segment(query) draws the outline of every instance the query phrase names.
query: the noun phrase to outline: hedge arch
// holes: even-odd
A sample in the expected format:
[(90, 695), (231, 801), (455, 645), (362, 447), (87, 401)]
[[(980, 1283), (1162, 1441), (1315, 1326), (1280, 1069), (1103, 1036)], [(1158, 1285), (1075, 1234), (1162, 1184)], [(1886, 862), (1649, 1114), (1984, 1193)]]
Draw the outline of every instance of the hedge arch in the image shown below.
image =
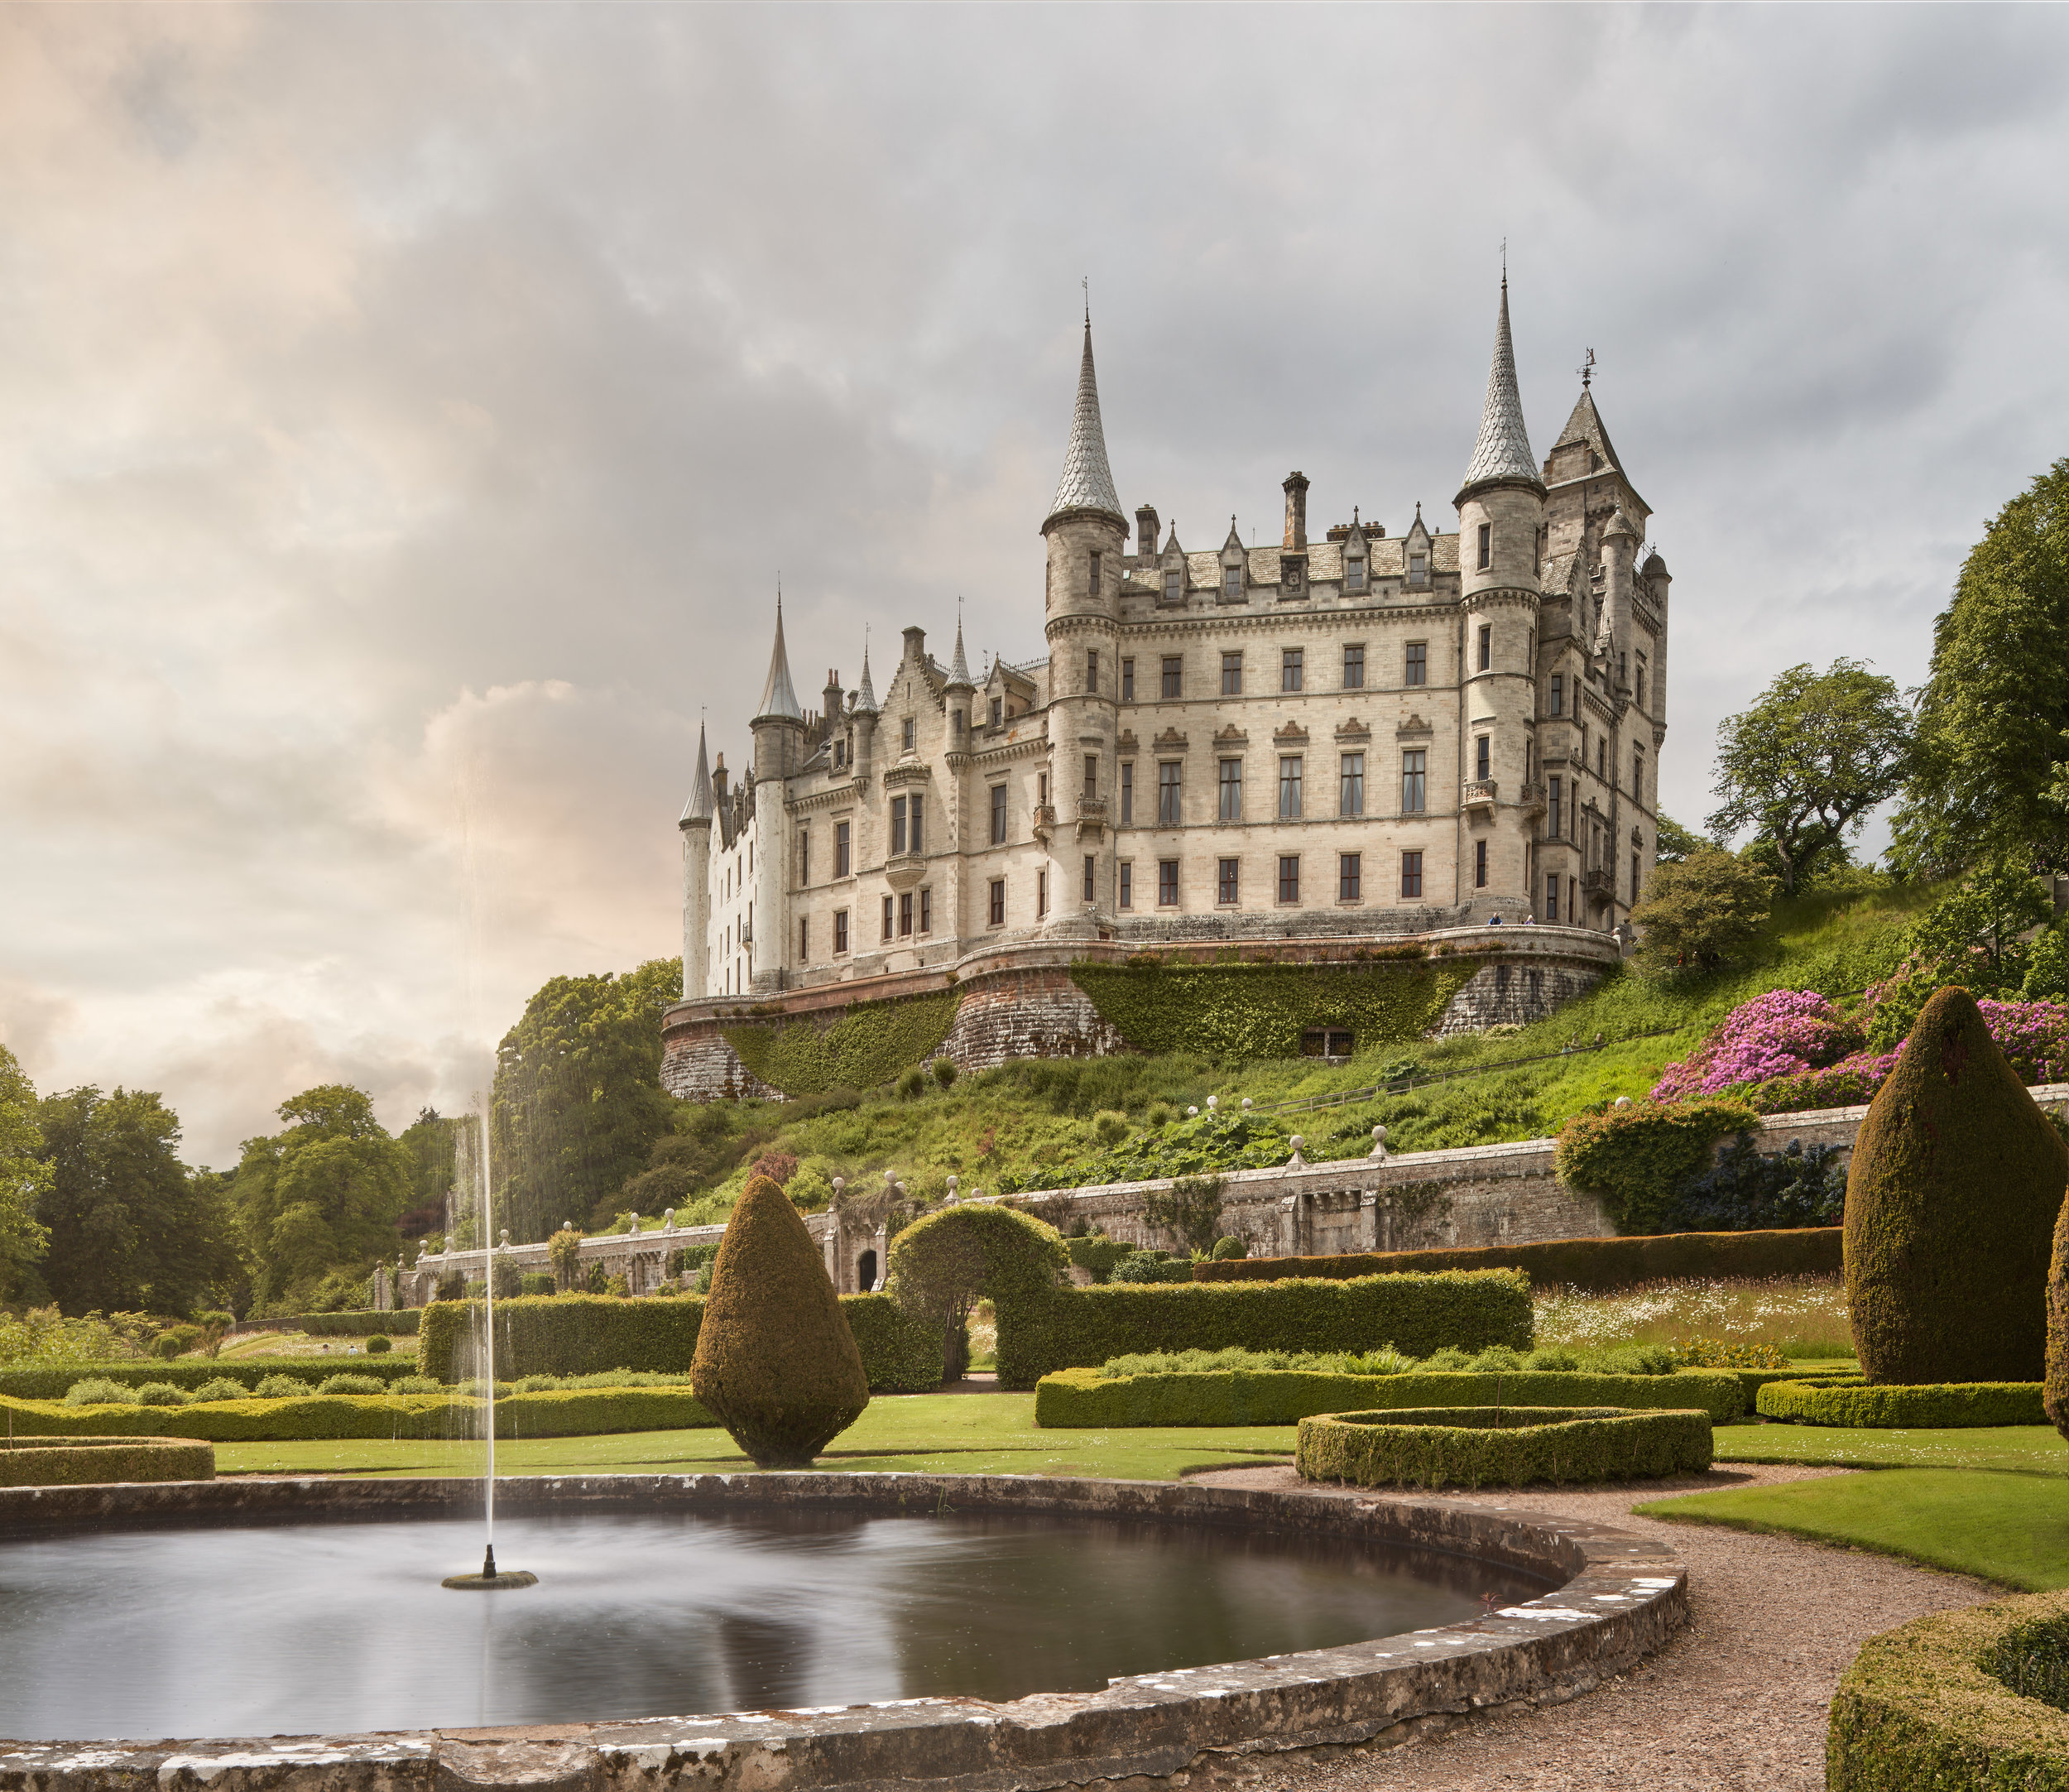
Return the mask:
[(1001, 1386), (1031, 1386), (1033, 1378), (1015, 1357), (1015, 1330), (1010, 1316), (1039, 1309), (1054, 1290), (1068, 1284), (1069, 1254), (1057, 1229), (1024, 1212), (1000, 1205), (974, 1203), (948, 1208), (919, 1220), (900, 1232), (890, 1246), (888, 1293), (905, 1313), (940, 1328), (943, 1343), (945, 1381), (958, 1379), (967, 1366), (967, 1321), (977, 1300), (989, 1296), (998, 1312), (998, 1374)]

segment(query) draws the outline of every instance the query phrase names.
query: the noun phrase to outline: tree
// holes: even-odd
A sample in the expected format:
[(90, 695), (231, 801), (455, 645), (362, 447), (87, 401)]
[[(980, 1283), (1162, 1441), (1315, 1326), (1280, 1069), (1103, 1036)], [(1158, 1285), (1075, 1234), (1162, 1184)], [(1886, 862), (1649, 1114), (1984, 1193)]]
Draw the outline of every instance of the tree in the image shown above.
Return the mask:
[(1844, 657), (1822, 675), (1805, 663), (1783, 671), (1750, 709), (1721, 723), (1714, 789), (1721, 803), (1707, 824), (1721, 840), (1752, 826), (1775, 855), (1783, 896), (1795, 896), (1820, 858), (1865, 826), (1868, 812), (1899, 791), (1908, 764), (1911, 719), (1894, 683)]
[(1986, 858), (2015, 854), (2041, 872), (2069, 869), (2069, 788), (2064, 788), (2069, 752), (2069, 459), (2064, 458), (2005, 505), (1964, 562), (1949, 607), (1937, 618), (1928, 678), (1918, 699), (1915, 761), (1903, 805), (1893, 823), (1893, 861), (1911, 877), (1946, 876)]
[(564, 1218), (592, 1215), (647, 1165), (653, 1143), (669, 1131), (674, 1104), (660, 1086), (661, 1016), (680, 996), (680, 960), (655, 960), (624, 976), (556, 977), (529, 1000), (524, 1015), (500, 1044), (492, 1101), (498, 1221), (520, 1242), (542, 1238)]
[(185, 1316), (226, 1296), (239, 1268), (219, 1179), (212, 1172), (190, 1170), (180, 1160), (180, 1122), (156, 1093), (117, 1088), (110, 1094), (90, 1085), (48, 1098), (40, 1104), (37, 1117), (50, 1179), (38, 1204), (38, 1217), (49, 1229), (49, 1247), (41, 1272), (51, 1295), (66, 1314), (145, 1310)]
[(446, 1227), (448, 1200), (456, 1179), (457, 1122), (428, 1105), (398, 1138), (407, 1163), (410, 1189), (410, 1207), (398, 1221), (398, 1231), (404, 1237), (415, 1238)]
[(369, 1275), (375, 1262), (392, 1254), (396, 1242), (396, 1222), (408, 1205), (410, 1192), (408, 1157), (374, 1117), (370, 1097), (354, 1087), (327, 1084), (304, 1092), (281, 1105), (278, 1113), (289, 1125), (281, 1134), (246, 1141), (233, 1194), (247, 1250), (255, 1261), (254, 1310), (276, 1314), (298, 1310), (329, 1274)]
[(1657, 816), (1655, 829), (1655, 862), (1661, 865), (1682, 863), (1692, 853), (1710, 845), (1710, 842), (1662, 812)]
[(1633, 910), (1631, 918), (1641, 935), (1640, 958), (1650, 968), (1686, 966), (1714, 968), (1747, 951), (1759, 940), (1770, 907), (1774, 882), (1728, 853), (1706, 846), (1681, 862), (1657, 866), (1642, 901)]
[(29, 1290), (36, 1263), (43, 1255), (48, 1241), (47, 1228), (37, 1219), (37, 1206), (50, 1180), (50, 1168), (41, 1159), (41, 1134), (36, 1121), (36, 1098), (33, 1087), (10, 1050), (0, 1044), (0, 1300), (9, 1300)]

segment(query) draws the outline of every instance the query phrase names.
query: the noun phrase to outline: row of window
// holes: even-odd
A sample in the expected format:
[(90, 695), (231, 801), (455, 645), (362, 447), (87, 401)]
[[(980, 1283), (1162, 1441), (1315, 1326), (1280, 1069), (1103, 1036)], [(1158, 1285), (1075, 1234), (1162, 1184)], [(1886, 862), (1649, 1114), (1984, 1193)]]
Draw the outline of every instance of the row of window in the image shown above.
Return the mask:
[[(1337, 854), (1337, 901), (1359, 903), (1364, 900), (1364, 854), (1355, 852)], [(1279, 855), (1276, 863), (1276, 901), (1282, 905), (1298, 904), (1302, 899), (1302, 855)], [(1241, 862), (1235, 858), (1217, 859), (1213, 897), (1217, 906), (1240, 906)], [(1174, 858), (1155, 862), (1155, 906), (1176, 907), (1181, 904), (1181, 862)], [(1404, 899), (1419, 899), (1423, 896), (1423, 853), (1419, 849), (1399, 853), (1399, 895)], [(1135, 907), (1134, 863), (1124, 859), (1116, 867), (1118, 907), (1126, 910)], [(1097, 860), (1088, 854), (1084, 860), (1087, 901), (1094, 900)], [(1484, 882), (1484, 845), (1482, 842), (1481, 865)]]
[[(1349, 593), (1369, 590), (1368, 559), (1360, 553), (1346, 554), (1343, 562), (1343, 589)], [(1230, 560), (1222, 568), (1221, 594), (1224, 601), (1240, 601), (1244, 591), (1246, 574), (1244, 560)], [(1187, 571), (1182, 565), (1165, 567), (1161, 576), (1164, 599), (1166, 603), (1182, 603), (1187, 587)], [(1407, 555), (1407, 585), (1422, 589), (1428, 585), (1429, 568), (1427, 553), (1412, 552)], [(1282, 562), (1282, 576), (1288, 591), (1299, 591), (1303, 584), (1302, 562), (1296, 558)], [(1095, 551), (1090, 555), (1090, 587), (1096, 595), (1102, 590), (1102, 556)]]
[[(1306, 650), (1303, 647), (1281, 647), (1279, 691), (1295, 694), (1306, 689)], [(1363, 643), (1348, 643), (1342, 647), (1341, 689), (1366, 689), (1367, 651)], [(1428, 644), (1423, 641), (1405, 643), (1403, 651), (1402, 682), (1404, 686), (1426, 686), (1428, 677)], [(1241, 695), (1245, 689), (1245, 652), (1232, 649), (1220, 653), (1220, 695)], [(1159, 656), (1158, 695), (1164, 699), (1179, 699), (1183, 695), (1184, 655)], [(1124, 702), (1136, 700), (1135, 660), (1124, 656), (1120, 661), (1120, 698)], [(1096, 694), (1099, 689), (1099, 650), (1087, 649), (1086, 691)]]

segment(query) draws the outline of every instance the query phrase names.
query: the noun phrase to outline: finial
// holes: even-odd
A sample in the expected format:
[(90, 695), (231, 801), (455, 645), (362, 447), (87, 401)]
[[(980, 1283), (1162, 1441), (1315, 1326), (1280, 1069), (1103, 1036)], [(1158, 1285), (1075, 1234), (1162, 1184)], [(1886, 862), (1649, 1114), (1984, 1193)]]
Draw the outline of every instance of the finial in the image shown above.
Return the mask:
[(1082, 278), (1081, 282), (1084, 295), (1084, 319), (1086, 329), (1089, 329), (1089, 284), (1088, 275)]
[(1584, 363), (1577, 371), (1582, 377), (1584, 391), (1591, 386), (1592, 372), (1596, 364), (1596, 358), (1592, 348), (1587, 349)]
[(1354, 503), (1354, 527), (1360, 526), (1360, 510), (1358, 506)]
[(1505, 289), (1506, 281), (1506, 239), (1505, 235), (1500, 243), (1501, 281)]

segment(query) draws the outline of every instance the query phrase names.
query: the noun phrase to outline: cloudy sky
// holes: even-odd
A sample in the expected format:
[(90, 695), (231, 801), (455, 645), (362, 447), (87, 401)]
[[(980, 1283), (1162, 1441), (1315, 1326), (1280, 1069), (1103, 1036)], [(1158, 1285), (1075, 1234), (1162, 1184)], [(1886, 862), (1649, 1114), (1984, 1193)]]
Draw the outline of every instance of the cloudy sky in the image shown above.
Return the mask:
[(0, 1031), (46, 1091), (90, 1081), (161, 1088), (186, 1119), (192, 1158), (225, 1165), (285, 1096), (321, 1079), (361, 1083), (392, 1125), (480, 1087), (492, 1044), (548, 974), (617, 969), (679, 949), (675, 830), (702, 714), (736, 765), (765, 668), (779, 572), (801, 689), (913, 622), (948, 636), (962, 597), (972, 652), (1040, 651), (1041, 522), (1060, 464), (1088, 275), (1111, 454), (1125, 503), (1155, 502), (1190, 545), (1218, 540), (1231, 512), (1272, 540), (1287, 469), (1308, 472), (1316, 520), (1445, 518), (1476, 427), (1505, 237), (1526, 414), (1540, 455), (1563, 421), (1591, 346), (1600, 404), (1676, 574), (1666, 806), (1700, 820), (1716, 723), (1790, 663), (1852, 653), (1913, 684), (1955, 569), (1989, 516), (2069, 445), (2069, 12), (2052, 7), (1471, 8), (11, 7), (0, 14)]

